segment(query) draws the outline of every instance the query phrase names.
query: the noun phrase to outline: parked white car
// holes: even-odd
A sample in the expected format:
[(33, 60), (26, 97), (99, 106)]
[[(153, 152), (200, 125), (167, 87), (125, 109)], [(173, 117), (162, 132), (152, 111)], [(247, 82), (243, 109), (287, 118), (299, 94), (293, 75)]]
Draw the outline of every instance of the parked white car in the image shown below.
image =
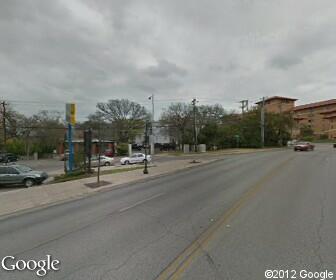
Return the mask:
[(133, 164), (140, 163), (144, 163), (147, 159), (147, 162), (150, 162), (151, 160), (151, 156), (149, 155), (145, 156), (145, 154), (141, 153), (135, 153), (130, 157), (122, 157), (120, 161), (122, 165)]
[[(114, 158), (109, 157), (105, 156), (100, 156), (100, 166), (109, 166), (113, 165)], [(94, 167), (98, 167), (99, 163), (99, 157), (97, 156), (93, 156), (91, 159), (91, 166)]]
[(298, 142), (298, 140), (294, 140), (296, 139), (292, 140), (291, 140), (287, 142), (287, 146), (290, 147), (291, 147), (297, 144)]

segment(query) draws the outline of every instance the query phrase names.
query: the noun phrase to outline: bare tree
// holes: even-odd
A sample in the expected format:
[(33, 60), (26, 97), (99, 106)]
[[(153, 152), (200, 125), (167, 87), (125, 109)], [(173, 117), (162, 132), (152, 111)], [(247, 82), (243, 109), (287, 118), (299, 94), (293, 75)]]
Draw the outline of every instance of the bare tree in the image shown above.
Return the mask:
[(187, 136), (190, 132), (192, 124), (191, 118), (192, 106), (185, 103), (173, 103), (162, 113), (161, 118), (161, 122), (164, 124), (168, 124), (170, 129), (170, 134), (177, 139), (179, 144), (184, 144), (182, 143), (189, 140)]
[(198, 124), (199, 128), (201, 128), (206, 124), (213, 122), (217, 123), (217, 124), (221, 123), (223, 118), (227, 113), (224, 109), (221, 104), (216, 104), (214, 105), (202, 105), (198, 107), (198, 116), (197, 114)]
[(94, 119), (103, 120), (112, 124), (112, 128), (117, 132), (116, 134), (118, 139), (116, 140), (123, 142), (128, 142), (132, 141), (136, 134), (143, 128), (144, 124), (144, 120), (149, 118), (149, 115), (145, 108), (139, 104), (135, 102), (130, 101), (126, 99), (113, 99), (105, 103), (102, 102), (97, 104), (97, 111), (94, 118), (92, 115), (91, 118)]

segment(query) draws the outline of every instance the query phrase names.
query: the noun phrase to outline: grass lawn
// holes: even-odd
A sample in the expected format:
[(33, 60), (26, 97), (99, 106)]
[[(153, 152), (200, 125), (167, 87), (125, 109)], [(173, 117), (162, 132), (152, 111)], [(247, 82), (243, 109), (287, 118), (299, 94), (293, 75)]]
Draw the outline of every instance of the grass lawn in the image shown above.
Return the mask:
[[(51, 184), (76, 180), (93, 177), (97, 177), (97, 173), (98, 172), (94, 171), (93, 172), (88, 174), (81, 170), (79, 171), (75, 171), (71, 173), (67, 174), (63, 174), (58, 176), (55, 176), (54, 180), (49, 184)], [(102, 170), (99, 175), (106, 175), (120, 173), (127, 172), (140, 169), (144, 169), (144, 166), (134, 166), (136, 167), (122, 168), (115, 169), (109, 170)], [(148, 166), (148, 168), (152, 167), (153, 166)]]

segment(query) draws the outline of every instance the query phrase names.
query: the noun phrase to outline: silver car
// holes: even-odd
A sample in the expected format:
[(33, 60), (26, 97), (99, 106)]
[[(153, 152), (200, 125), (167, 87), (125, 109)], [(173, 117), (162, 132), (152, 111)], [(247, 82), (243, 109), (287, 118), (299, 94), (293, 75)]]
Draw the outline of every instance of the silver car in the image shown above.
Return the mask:
[(150, 162), (151, 160), (151, 156), (149, 155), (145, 156), (145, 154), (141, 153), (134, 153), (132, 156), (128, 157), (124, 157), (120, 159), (120, 163), (123, 165), (133, 164), (140, 163), (145, 163), (145, 161)]
[[(109, 157), (105, 156), (100, 156), (100, 166), (110, 166), (114, 164), (114, 158)], [(94, 167), (98, 167), (99, 163), (99, 157), (97, 156), (95, 156), (91, 158), (91, 166)]]
[(49, 177), (48, 176), (46, 172), (38, 171), (34, 171), (29, 167), (22, 165), (1, 165), (0, 168), (0, 185), (20, 185), (22, 184), (27, 187), (30, 187), (36, 184), (40, 184), (45, 180)]

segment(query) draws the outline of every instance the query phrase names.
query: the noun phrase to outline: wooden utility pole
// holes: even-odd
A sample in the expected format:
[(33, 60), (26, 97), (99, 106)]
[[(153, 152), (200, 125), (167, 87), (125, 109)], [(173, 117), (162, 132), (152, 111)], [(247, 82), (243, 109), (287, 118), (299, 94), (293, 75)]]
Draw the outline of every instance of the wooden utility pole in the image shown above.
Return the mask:
[(6, 105), (7, 105), (5, 101), (3, 101), (1, 102), (2, 108), (2, 118), (3, 134), (3, 138), (4, 150), (6, 147), (7, 136), (6, 131)]
[(261, 147), (263, 148), (265, 144), (265, 107), (264, 109), (265, 105), (265, 97), (262, 98), (261, 116)]
[(196, 122), (197, 124), (196, 117), (196, 108), (197, 110), (196, 105), (197, 101), (195, 97), (192, 101), (193, 109), (194, 125), (194, 151), (197, 152), (198, 139), (197, 138), (197, 129)]

